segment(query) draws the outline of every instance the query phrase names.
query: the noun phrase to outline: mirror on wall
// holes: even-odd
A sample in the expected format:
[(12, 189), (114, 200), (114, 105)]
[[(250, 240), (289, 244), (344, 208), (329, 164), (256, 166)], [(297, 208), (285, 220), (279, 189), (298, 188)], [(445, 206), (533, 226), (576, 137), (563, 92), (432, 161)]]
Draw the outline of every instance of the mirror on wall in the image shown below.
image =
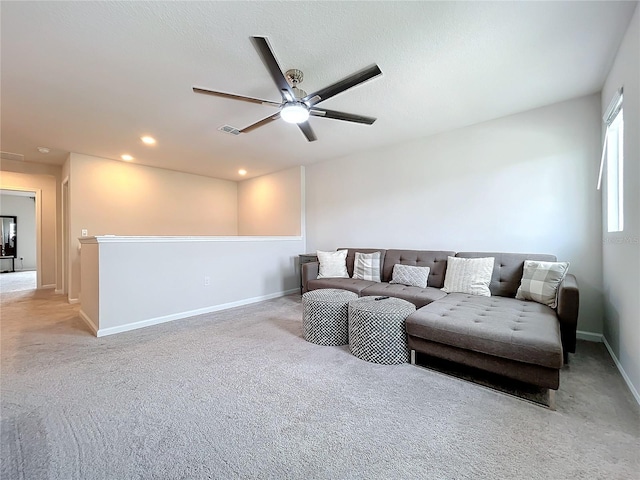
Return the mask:
[(6, 216), (4, 215), (0, 217), (2, 221), (0, 228), (1, 234), (1, 243), (0, 248), (1, 252), (1, 256), (16, 257), (17, 253), (17, 216)]

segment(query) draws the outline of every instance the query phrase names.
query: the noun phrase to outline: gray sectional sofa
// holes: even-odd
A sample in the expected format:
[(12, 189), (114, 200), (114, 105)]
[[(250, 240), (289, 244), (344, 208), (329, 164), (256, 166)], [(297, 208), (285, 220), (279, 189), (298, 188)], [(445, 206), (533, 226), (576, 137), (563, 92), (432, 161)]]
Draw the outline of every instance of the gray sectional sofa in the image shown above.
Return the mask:
[[(579, 292), (575, 277), (568, 273), (559, 288), (557, 309), (534, 302), (514, 299), (521, 279), (525, 260), (557, 261), (553, 255), (484, 252), (468, 252), (370, 249), (347, 249), (347, 270), (351, 278), (353, 274), (355, 253), (381, 252), (381, 283), (350, 278), (318, 278), (319, 262), (306, 263), (302, 267), (303, 291), (325, 288), (337, 288), (352, 291), (361, 296), (389, 296), (401, 298), (416, 305), (417, 310), (406, 319), (406, 328), (409, 347), (414, 351), (477, 368), (548, 389), (557, 390), (559, 386), (559, 371), (568, 359), (568, 353), (575, 353)], [(448, 256), (471, 258), (494, 257), (494, 269), (490, 286), (491, 298), (459, 293), (444, 293), (441, 289), (444, 283)], [(427, 288), (390, 284), (393, 268), (396, 263), (430, 267)]]

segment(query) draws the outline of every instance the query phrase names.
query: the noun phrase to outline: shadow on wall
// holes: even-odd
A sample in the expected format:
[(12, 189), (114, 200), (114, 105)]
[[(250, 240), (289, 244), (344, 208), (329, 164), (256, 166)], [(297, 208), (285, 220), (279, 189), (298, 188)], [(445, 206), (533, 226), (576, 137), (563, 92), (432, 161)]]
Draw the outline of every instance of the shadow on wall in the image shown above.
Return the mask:
[(615, 306), (610, 300), (612, 293), (610, 286), (606, 286), (603, 297), (604, 311), (606, 322), (604, 322), (604, 331), (603, 333), (607, 341), (614, 352), (620, 352), (620, 338), (617, 336), (620, 331), (620, 316), (619, 312)]
[(268, 275), (263, 278), (263, 291), (272, 291), (276, 286), (275, 291), (287, 291), (293, 288), (291, 286), (298, 286), (299, 282), (299, 276), (298, 257), (289, 257), (281, 260), (279, 267), (279, 273)]

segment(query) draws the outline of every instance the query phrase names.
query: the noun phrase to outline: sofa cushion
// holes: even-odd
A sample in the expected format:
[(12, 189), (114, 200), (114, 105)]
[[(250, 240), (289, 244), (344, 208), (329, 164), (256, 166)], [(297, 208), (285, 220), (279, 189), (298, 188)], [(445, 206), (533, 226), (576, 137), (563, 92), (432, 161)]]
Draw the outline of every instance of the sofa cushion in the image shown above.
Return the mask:
[(381, 256), (380, 251), (368, 254), (360, 252), (355, 253), (354, 269), (352, 278), (364, 280), (368, 280), (376, 282), (380, 282), (381, 263), (380, 258)]
[(406, 325), (407, 334), (435, 342), (481, 353), (551, 368), (560, 368), (563, 364), (563, 355), (561, 343), (559, 322), (554, 311), (549, 307), (538, 303), (501, 297), (482, 297), (458, 293), (452, 293), (441, 299), (423, 307), (407, 318)]
[(428, 282), (429, 287), (441, 288), (444, 283), (444, 278), (448, 256), (454, 256), (456, 252), (446, 251), (432, 251), (410, 250), (387, 250), (383, 261), (382, 282), (388, 282), (392, 279), (393, 268), (395, 264), (429, 267), (430, 271)]
[(321, 278), (308, 280), (307, 285), (307, 290), (313, 290), (325, 288), (332, 288), (346, 290), (357, 293), (359, 296), (363, 290), (369, 286), (379, 284), (376, 282), (350, 278)]
[(523, 274), (524, 260), (552, 261), (556, 261), (556, 257), (552, 255), (540, 254), (527, 254), (511, 253), (489, 252), (459, 252), (454, 256), (464, 258), (495, 257), (492, 278), (489, 287), (492, 296), (498, 296), (514, 298), (521, 281)]
[(446, 296), (446, 294), (437, 288), (429, 287), (423, 288), (396, 284), (382, 283), (376, 283), (362, 290), (362, 296), (386, 296), (398, 298), (411, 302), (418, 308), (422, 307), (434, 301)]
[(482, 296), (491, 296), (489, 285), (492, 275), (494, 261), (494, 257), (478, 258), (468, 258), (448, 257), (447, 265), (444, 284), (442, 290), (447, 293), (464, 293)]

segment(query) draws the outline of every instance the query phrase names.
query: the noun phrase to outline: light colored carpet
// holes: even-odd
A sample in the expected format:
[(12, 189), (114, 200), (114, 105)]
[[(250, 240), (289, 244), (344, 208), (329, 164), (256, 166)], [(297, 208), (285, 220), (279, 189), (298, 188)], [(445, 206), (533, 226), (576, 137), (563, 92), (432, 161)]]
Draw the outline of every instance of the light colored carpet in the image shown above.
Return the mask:
[(22, 271), (18, 272), (0, 273), (0, 294), (5, 294), (5, 293), (36, 289), (36, 271)]
[(555, 412), (479, 386), (409, 364), (390, 366), (373, 365), (353, 357), (346, 347), (320, 347), (302, 340), (300, 296), (296, 295), (98, 339), (92, 336), (77, 315), (77, 307), (65, 304), (63, 297), (40, 291), (2, 295), (2, 479), (359, 479), (624, 479), (639, 478), (640, 412), (602, 344), (581, 343), (570, 367), (563, 371)]

